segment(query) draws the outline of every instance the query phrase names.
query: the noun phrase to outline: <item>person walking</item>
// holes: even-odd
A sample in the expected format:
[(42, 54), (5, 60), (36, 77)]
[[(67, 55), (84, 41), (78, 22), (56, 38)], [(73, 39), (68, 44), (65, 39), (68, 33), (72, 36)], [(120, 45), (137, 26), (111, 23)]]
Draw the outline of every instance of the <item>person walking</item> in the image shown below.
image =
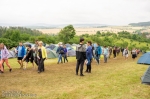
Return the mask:
[(59, 42), (58, 47), (56, 52), (58, 55), (58, 60), (57, 64), (61, 63), (60, 62), (60, 60), (62, 64), (63, 63), (62, 58), (63, 53), (64, 55), (64, 50), (60, 43)]
[(83, 69), (84, 63), (86, 59), (86, 46), (84, 44), (84, 39), (82, 38), (81, 37), (80, 42), (76, 47), (76, 57), (77, 61), (76, 68), (76, 75), (78, 75), (79, 67), (80, 69), (80, 76), (84, 76), (83, 73)]
[(125, 60), (127, 60), (129, 55), (129, 51), (128, 48), (125, 48), (123, 52), (123, 56), (125, 57)]
[(99, 43), (97, 43), (97, 46), (95, 52), (96, 60), (99, 66), (100, 63), (100, 58), (102, 51), (102, 50)]
[(109, 58), (111, 58), (112, 52), (112, 47), (110, 47), (108, 48), (109, 52)]
[[(3, 43), (0, 44), (1, 54), (1, 65), (2, 65), (3, 65), (4, 61), (8, 67), (10, 72), (12, 71), (12, 69), (8, 61), (9, 52), (6, 47)], [(2, 73), (4, 71), (4, 67), (2, 66), (0, 67), (2, 67)]]
[(1, 48), (0, 51), (0, 73), (4, 73), (4, 69), (3, 64), (1, 57)]
[(66, 45), (63, 46), (64, 52), (63, 56), (64, 58), (64, 64), (66, 60), (68, 62), (67, 56), (68, 52), (66, 46)]
[(39, 44), (38, 49), (37, 57), (38, 59), (38, 63), (39, 61), (38, 66), (38, 73), (40, 73), (45, 71), (44, 64), (45, 59), (47, 59), (47, 53), (45, 47), (44, 48), (43, 43), (44, 42), (40, 41), (37, 43)]
[(23, 42), (20, 42), (18, 48), (17, 46), (17, 51), (18, 63), (20, 64), (20, 68), (23, 68), (23, 61), (22, 60), (26, 54), (26, 50), (22, 43)]
[(38, 42), (40, 41), (36, 40), (35, 43), (33, 57), (34, 55), (34, 61), (37, 66), (38, 66), (38, 60), (37, 56), (38, 50)]
[(131, 52), (132, 56), (132, 58), (134, 61), (137, 55), (137, 52), (135, 48), (133, 48)]
[(104, 63), (107, 63), (107, 59), (109, 55), (109, 51), (107, 47), (105, 46), (104, 45), (103, 51), (104, 59)]
[(115, 46), (113, 50), (114, 59), (116, 59), (116, 56), (117, 50)]
[(90, 41), (89, 41), (87, 42), (87, 46), (88, 46), (86, 50), (86, 54), (87, 64), (86, 63), (87, 67), (87, 68), (85, 72), (90, 73), (91, 73), (91, 69), (92, 55), (92, 50), (93, 52), (91, 44), (93, 43)]
[(27, 51), (26, 55), (23, 60), (24, 61), (25, 60), (26, 61), (25, 65), (24, 70), (26, 70), (28, 62), (30, 61), (32, 63), (33, 69), (34, 67), (34, 61), (33, 50), (31, 49), (31, 45), (28, 45), (27, 47)]

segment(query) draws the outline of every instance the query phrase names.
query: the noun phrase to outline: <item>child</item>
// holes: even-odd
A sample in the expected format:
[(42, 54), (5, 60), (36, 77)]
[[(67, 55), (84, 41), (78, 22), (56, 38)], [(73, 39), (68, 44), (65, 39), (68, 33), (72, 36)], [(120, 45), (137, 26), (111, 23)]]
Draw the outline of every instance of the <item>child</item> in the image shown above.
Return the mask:
[(27, 47), (27, 51), (26, 55), (23, 59), (23, 62), (25, 60), (26, 61), (24, 69), (26, 69), (27, 65), (29, 61), (32, 63), (33, 69), (34, 67), (33, 59), (34, 60), (33, 54), (33, 50), (31, 49), (31, 45), (28, 45)]

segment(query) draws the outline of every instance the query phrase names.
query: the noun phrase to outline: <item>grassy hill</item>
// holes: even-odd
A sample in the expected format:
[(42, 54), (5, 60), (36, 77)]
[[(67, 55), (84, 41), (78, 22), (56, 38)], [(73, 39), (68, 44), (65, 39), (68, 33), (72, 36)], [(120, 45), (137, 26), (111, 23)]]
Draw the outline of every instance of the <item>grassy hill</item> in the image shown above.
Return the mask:
[[(103, 59), (101, 59), (101, 64), (97, 65), (95, 61), (93, 61), (92, 66), (92, 72), (91, 74), (85, 73), (85, 77), (76, 76), (75, 73), (75, 68), (76, 64), (75, 57), (69, 57), (69, 63), (63, 64), (56, 64), (57, 60), (58, 59), (50, 59), (45, 61), (45, 67), (46, 71), (44, 73), (38, 74), (37, 72), (37, 68), (33, 70), (30, 63), (27, 69), (28, 70), (23, 70), (19, 69), (19, 66), (15, 59), (11, 59), (9, 60), (12, 67), (13, 67), (13, 71), (11, 73), (7, 71), (9, 70), (5, 66), (5, 72), (4, 74), (0, 74), (0, 82), (1, 80), (0, 88), (0, 92), (6, 92), (15, 91), (22, 92), (22, 94), (34, 94), (36, 95), (32, 97), (27, 96), (17, 97), (2, 97), (2, 93), (0, 93), (0, 99), (10, 99), (8, 98), (15, 99), (69, 99), (149, 99), (150, 97), (149, 86), (141, 84), (141, 82), (140, 78), (144, 73), (148, 67), (146, 66), (136, 64), (137, 59), (134, 61), (130, 57), (126, 62), (123, 57), (120, 55), (116, 59), (112, 59), (112, 58), (108, 60), (108, 63), (103, 63)], [(85, 69), (87, 67), (84, 67), (84, 71)]]
[(143, 22), (135, 23), (131, 23), (128, 25), (137, 26), (150, 26), (150, 21), (148, 22)]

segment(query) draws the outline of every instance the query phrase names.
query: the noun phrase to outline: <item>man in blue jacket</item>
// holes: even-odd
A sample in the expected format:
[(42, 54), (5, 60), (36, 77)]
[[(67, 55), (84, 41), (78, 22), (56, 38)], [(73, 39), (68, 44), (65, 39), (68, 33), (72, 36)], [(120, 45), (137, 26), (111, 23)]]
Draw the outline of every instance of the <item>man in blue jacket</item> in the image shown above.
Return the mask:
[(59, 48), (58, 46), (56, 53), (58, 54), (58, 63), (57, 64), (61, 63), (60, 62), (60, 60), (62, 64), (63, 63), (62, 58), (63, 53), (64, 55), (64, 50), (60, 43), (58, 44)]
[(101, 52), (102, 54), (102, 50), (99, 43), (98, 45), (97, 43), (96, 51), (95, 49), (96, 60), (99, 65), (100, 61), (99, 59), (100, 59)]
[(23, 68), (23, 61), (22, 60), (26, 54), (26, 52), (25, 48), (22, 43), (23, 42), (20, 42), (18, 48), (17, 46), (17, 51), (18, 63), (20, 64), (20, 68)]

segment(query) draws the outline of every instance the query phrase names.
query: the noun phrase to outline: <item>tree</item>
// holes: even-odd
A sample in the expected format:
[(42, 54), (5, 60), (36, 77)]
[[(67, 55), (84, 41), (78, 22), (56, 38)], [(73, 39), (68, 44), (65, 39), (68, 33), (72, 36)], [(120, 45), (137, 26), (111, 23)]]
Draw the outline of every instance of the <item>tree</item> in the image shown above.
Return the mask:
[(100, 35), (101, 34), (99, 30), (98, 32), (97, 30), (96, 35)]
[(76, 33), (74, 27), (71, 25), (67, 25), (69, 26), (64, 27), (59, 33), (58, 35), (60, 39), (61, 40), (65, 43), (66, 43), (75, 36)]
[(10, 37), (11, 40), (14, 41), (18, 42), (20, 39), (20, 32), (15, 30), (14, 30), (11, 36)]
[(28, 41), (30, 36), (29, 34), (24, 33), (20, 35), (21, 40)]

